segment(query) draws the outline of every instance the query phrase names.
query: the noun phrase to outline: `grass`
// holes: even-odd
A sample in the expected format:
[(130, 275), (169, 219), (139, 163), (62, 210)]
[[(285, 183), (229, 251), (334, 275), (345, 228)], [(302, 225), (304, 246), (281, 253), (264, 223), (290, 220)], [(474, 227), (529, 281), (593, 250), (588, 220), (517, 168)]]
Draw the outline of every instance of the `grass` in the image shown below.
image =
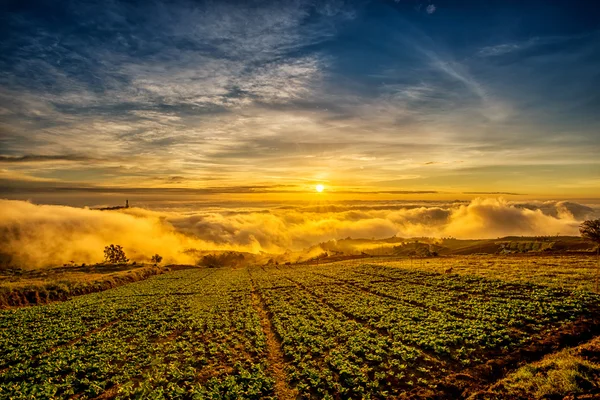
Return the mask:
[(499, 396), (533, 398), (537, 399), (580, 394), (600, 394), (600, 336), (578, 347), (563, 350), (547, 356), (540, 361), (523, 366), (497, 383), (491, 388), (491, 392)]
[(69, 296), (84, 294), (107, 289), (131, 282), (138, 281), (163, 272), (164, 268), (146, 264), (125, 264), (113, 265), (95, 264), (97, 265), (66, 266), (32, 270), (14, 269), (6, 269), (0, 270), (0, 308), (16, 306), (32, 305), (67, 299)]

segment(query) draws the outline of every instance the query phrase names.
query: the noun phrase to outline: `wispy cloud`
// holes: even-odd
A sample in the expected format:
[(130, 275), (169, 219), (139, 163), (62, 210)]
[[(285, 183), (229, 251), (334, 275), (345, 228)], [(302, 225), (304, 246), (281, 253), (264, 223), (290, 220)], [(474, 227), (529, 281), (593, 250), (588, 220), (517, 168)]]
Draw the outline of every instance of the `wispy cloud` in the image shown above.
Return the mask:
[(77, 155), (37, 155), (29, 154), (31, 155), (17, 156), (6, 156), (0, 155), (0, 163), (6, 163), (10, 164), (15, 163), (30, 163), (59, 162), (76, 162), (85, 161), (83, 162), (93, 161), (94, 159), (89, 157)]
[(553, 36), (536, 36), (528, 39), (515, 42), (503, 43), (482, 47), (477, 53), (478, 56), (483, 57), (489, 57), (500, 56), (520, 51), (523, 51), (534, 48), (538, 46), (542, 46), (563, 43), (571, 40), (575, 40), (590, 36), (587, 34), (579, 34), (575, 35)]
[(510, 106), (506, 103), (496, 98), (488, 89), (469, 73), (468, 69), (460, 63), (451, 59), (442, 57), (440, 54), (427, 50), (423, 51), (431, 61), (431, 65), (439, 71), (456, 80), (464, 84), (472, 94), (478, 97), (482, 102), (483, 107), (481, 109), (482, 114), (493, 121), (504, 120), (510, 116)]
[[(498, 45), (476, 36), (468, 46), (456, 46), (463, 39), (439, 31), (436, 18), (424, 18), (426, 13), (440, 12), (432, 2), (421, 2), (420, 12), (414, 12), (414, 3), (319, 1), (301, 0), (281, 3), (268, 1), (232, 2), (89, 2), (57, 6), (66, 20), (53, 24), (33, 6), (5, 16), (11, 35), (0, 43), (0, 164), (16, 176), (70, 183), (85, 181), (101, 186), (175, 186), (196, 187), (298, 184), (316, 180), (367, 190), (445, 190), (473, 168), (556, 165), (563, 169), (557, 175), (568, 176), (576, 166), (595, 164), (594, 134), (598, 124), (592, 115), (583, 115), (596, 105), (594, 61), (599, 51), (588, 37), (510, 37), (498, 33)], [(547, 52), (515, 62), (499, 56), (519, 53), (544, 47)], [(551, 46), (580, 41), (587, 44), (562, 51)], [(487, 191), (486, 180), (478, 180), (472, 190)], [(474, 29), (485, 22), (469, 20)], [(443, 173), (447, 187), (435, 177)], [(571, 68), (580, 79), (568, 78)], [(445, 6), (444, 15), (458, 11)], [(580, 178), (590, 179), (591, 169)], [(407, 8), (408, 16), (398, 11)]]

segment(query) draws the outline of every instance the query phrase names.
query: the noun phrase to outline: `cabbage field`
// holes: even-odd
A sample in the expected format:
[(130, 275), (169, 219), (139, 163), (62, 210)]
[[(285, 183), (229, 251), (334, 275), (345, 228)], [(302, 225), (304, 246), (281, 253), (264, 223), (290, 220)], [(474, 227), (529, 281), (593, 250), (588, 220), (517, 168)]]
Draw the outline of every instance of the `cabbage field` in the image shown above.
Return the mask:
[(63, 303), (0, 311), (0, 398), (17, 399), (59, 398), (188, 398), (193, 399), (364, 398), (465, 398), (490, 384), (521, 363), (583, 340), (597, 331), (600, 297), (591, 293), (532, 284), (508, 282), (467, 275), (446, 274), (368, 264), (335, 263), (318, 266), (281, 266), (207, 269), (199, 268), (176, 271), (110, 290), (78, 297)]

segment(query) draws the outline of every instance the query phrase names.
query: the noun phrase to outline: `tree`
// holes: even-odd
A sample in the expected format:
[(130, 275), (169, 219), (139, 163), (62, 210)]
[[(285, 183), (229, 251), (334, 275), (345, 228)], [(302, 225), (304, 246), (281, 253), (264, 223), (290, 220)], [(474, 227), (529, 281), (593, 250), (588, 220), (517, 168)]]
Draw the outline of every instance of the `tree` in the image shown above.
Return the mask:
[(112, 264), (126, 263), (130, 260), (128, 260), (122, 247), (118, 245), (111, 244), (111, 245), (105, 247), (104, 252), (105, 261)]
[(589, 220), (585, 221), (581, 224), (579, 229), (581, 235), (583, 239), (593, 242), (597, 244), (597, 262), (598, 264), (596, 277), (595, 288), (596, 292), (599, 292), (600, 264), (600, 218), (595, 220)]
[(156, 265), (160, 264), (163, 258), (163, 257), (158, 254), (155, 254), (155, 255), (151, 257), (151, 261)]

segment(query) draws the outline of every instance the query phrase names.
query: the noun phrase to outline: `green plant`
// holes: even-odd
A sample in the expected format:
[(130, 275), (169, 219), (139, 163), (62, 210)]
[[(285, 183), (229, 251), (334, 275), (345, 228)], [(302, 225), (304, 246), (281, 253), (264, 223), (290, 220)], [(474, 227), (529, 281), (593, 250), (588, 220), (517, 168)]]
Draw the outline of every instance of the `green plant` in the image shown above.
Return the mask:
[[(192, 268), (157, 276), (142, 282), (74, 298), (67, 302), (0, 312), (0, 398), (87, 398), (114, 395), (116, 388), (120, 398), (172, 398), (275, 399), (275, 379), (285, 380), (302, 399), (357, 399), (398, 398), (410, 390), (433, 394), (450, 373), (482, 365), (528, 345), (572, 321), (593, 317), (600, 306), (600, 296), (587, 292), (483, 278), (473, 275), (445, 274), (359, 262), (319, 265), (225, 267), (217, 269)], [(277, 363), (281, 369), (278, 376), (274, 368)]]

